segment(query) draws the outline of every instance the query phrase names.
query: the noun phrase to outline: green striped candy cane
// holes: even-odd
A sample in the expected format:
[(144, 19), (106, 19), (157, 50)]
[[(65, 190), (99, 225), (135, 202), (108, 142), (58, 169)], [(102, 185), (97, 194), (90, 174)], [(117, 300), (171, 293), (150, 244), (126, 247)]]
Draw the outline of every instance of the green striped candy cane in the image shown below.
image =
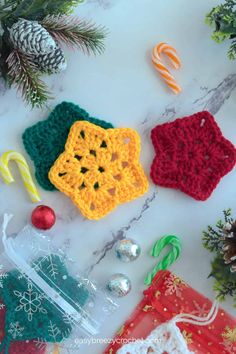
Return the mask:
[(152, 271), (148, 273), (144, 280), (144, 283), (149, 286), (152, 282), (152, 281), (156, 274), (159, 270), (164, 270), (166, 269), (177, 260), (180, 255), (182, 249), (180, 240), (177, 236), (171, 235), (168, 235), (164, 236), (159, 240), (155, 243), (151, 251), (151, 255), (154, 257), (159, 257), (162, 251), (165, 247), (169, 245), (173, 247), (172, 248), (170, 252), (154, 267)]

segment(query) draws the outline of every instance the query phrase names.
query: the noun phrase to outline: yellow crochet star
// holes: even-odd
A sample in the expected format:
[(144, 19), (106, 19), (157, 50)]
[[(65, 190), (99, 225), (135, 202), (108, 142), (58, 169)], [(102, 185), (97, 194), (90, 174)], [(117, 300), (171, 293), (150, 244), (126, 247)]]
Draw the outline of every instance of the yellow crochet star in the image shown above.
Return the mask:
[(50, 170), (49, 175), (50, 181), (62, 192), (69, 196), (85, 217), (89, 219), (99, 219), (103, 217), (107, 214), (119, 204), (130, 201), (144, 194), (148, 188), (148, 181), (139, 162), (140, 148), (140, 137), (136, 131), (128, 128), (105, 129), (85, 121), (77, 121), (71, 128), (65, 148), (65, 150), (56, 161)]

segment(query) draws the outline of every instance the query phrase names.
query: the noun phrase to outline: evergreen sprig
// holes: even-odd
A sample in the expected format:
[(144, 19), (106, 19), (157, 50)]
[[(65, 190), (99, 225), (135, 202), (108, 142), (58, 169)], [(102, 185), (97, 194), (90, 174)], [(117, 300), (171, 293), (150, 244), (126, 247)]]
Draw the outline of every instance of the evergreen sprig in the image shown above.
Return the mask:
[(228, 54), (229, 59), (234, 60), (236, 57), (236, 40), (233, 40), (229, 49)]
[(210, 252), (219, 251), (220, 248), (222, 244), (221, 235), (220, 233), (210, 226), (208, 226), (207, 231), (203, 231), (203, 243), (204, 247), (210, 251)]
[(0, 3), (0, 20), (1, 20), (11, 15), (12, 12), (15, 11), (15, 10), (19, 4), (21, 0), (6, 0)]
[(228, 281), (215, 281), (213, 288), (216, 293), (216, 298), (221, 302), (225, 300), (227, 296), (232, 296), (236, 307), (236, 282)]
[(216, 27), (212, 35), (212, 39), (219, 43), (223, 42), (225, 40), (233, 40), (229, 49), (228, 54), (229, 59), (236, 59), (236, 43), (234, 39), (236, 36), (236, 0), (224, 0), (226, 2), (213, 8), (206, 16), (206, 23), (211, 26)]
[(42, 107), (50, 97), (49, 93), (46, 86), (40, 78), (35, 65), (28, 56), (15, 49), (10, 54), (6, 61), (8, 68), (8, 78), (11, 85), (15, 85), (21, 93), (24, 100), (33, 107)]
[(215, 278), (214, 288), (218, 300), (223, 301), (226, 296), (232, 296), (236, 307), (236, 274), (230, 271), (230, 265), (225, 263), (222, 254), (223, 241), (224, 237), (225, 227), (233, 224), (234, 220), (232, 217), (232, 213), (231, 208), (223, 211), (224, 216), (224, 220), (220, 220), (217, 222), (215, 227), (208, 226), (206, 231), (203, 231), (203, 246), (211, 252), (216, 254), (211, 264), (211, 272), (209, 276)]
[(7, 67), (6, 60), (10, 54), (11, 53), (11, 49), (7, 42), (5, 41), (4, 37), (1, 37), (0, 35), (0, 70), (2, 78), (6, 81), (7, 77)]
[(4, 15), (1, 17), (6, 19), (10, 17), (17, 18), (21, 17), (26, 19), (35, 20), (41, 20), (46, 16), (50, 14), (68, 14), (72, 12), (73, 8), (85, 0), (5, 0), (4, 3), (0, 7), (0, 14)]
[[(48, 56), (44, 61), (45, 70), (37, 64), (37, 58), (31, 54), (25, 55), (25, 50), (21, 51), (19, 38), (13, 42), (11, 35), (11, 27), (20, 20), (35, 21), (41, 24), (55, 40), (58, 47), (62, 44), (79, 49), (88, 54), (101, 54), (104, 50), (104, 40), (106, 33), (104, 28), (70, 15), (74, 9), (72, 8), (85, 0), (0, 0), (0, 75), (10, 86), (15, 85), (21, 91), (23, 99), (33, 107), (38, 106), (43, 106), (50, 97), (50, 94), (45, 83), (40, 79), (41, 75), (50, 72), (49, 68), (55, 58), (60, 59), (58, 52), (53, 59), (49, 52)], [(21, 40), (26, 42), (27, 38)]]
[(99, 53), (100, 55), (104, 50), (104, 40), (106, 33), (104, 27), (100, 27), (93, 24), (84, 20), (81, 20), (74, 16), (60, 15), (54, 16), (50, 15), (41, 21), (42, 26), (46, 28), (49, 33), (59, 42), (62, 42), (68, 46), (74, 47), (82, 50), (88, 54), (92, 52), (95, 54)]

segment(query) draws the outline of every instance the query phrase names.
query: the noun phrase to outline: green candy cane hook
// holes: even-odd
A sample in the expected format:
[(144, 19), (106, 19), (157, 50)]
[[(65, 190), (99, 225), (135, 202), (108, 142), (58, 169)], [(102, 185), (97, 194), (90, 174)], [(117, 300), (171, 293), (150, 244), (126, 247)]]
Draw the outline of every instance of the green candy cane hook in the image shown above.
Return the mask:
[(177, 260), (181, 252), (182, 247), (179, 238), (173, 235), (168, 235), (164, 236), (159, 240), (155, 243), (151, 251), (151, 255), (154, 257), (159, 257), (162, 251), (166, 246), (170, 245), (172, 246), (172, 250), (154, 267), (152, 271), (148, 273), (144, 280), (144, 283), (149, 286), (152, 282), (152, 281), (156, 274), (159, 270), (164, 270), (166, 269)]

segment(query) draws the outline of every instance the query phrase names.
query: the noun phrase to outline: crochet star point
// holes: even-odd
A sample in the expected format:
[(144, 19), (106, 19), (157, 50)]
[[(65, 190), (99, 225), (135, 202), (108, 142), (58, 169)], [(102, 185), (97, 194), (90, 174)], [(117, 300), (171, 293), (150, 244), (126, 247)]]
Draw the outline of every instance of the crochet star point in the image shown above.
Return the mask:
[(232, 170), (236, 162), (236, 150), (232, 143), (223, 136), (213, 116), (208, 111), (203, 111), (190, 116), (178, 119), (172, 122), (156, 126), (151, 133), (151, 137), (156, 154), (151, 167), (151, 177), (155, 184), (165, 187), (178, 189), (194, 198), (194, 199), (203, 201), (209, 198), (215, 188), (223, 176)]
[(140, 139), (137, 132), (129, 128), (105, 129), (85, 121), (83, 122), (75, 122), (70, 131), (64, 152), (58, 158), (49, 173), (49, 179), (59, 190), (69, 196), (75, 204), (81, 211), (83, 215), (90, 219), (99, 219), (109, 213), (119, 204), (130, 201), (140, 196), (146, 192), (148, 188), (148, 182), (143, 170), (138, 160), (140, 152)]
[(77, 105), (69, 102), (62, 102), (55, 107), (47, 119), (40, 121), (34, 125), (26, 129), (22, 137), (25, 148), (35, 166), (35, 177), (40, 186), (46, 190), (54, 191), (55, 188), (48, 179), (48, 173), (51, 167), (60, 154), (64, 151), (64, 148), (70, 128), (77, 121), (88, 121), (94, 124), (96, 124), (106, 129), (113, 127), (111, 123), (108, 123), (102, 120), (90, 117), (88, 113)]

